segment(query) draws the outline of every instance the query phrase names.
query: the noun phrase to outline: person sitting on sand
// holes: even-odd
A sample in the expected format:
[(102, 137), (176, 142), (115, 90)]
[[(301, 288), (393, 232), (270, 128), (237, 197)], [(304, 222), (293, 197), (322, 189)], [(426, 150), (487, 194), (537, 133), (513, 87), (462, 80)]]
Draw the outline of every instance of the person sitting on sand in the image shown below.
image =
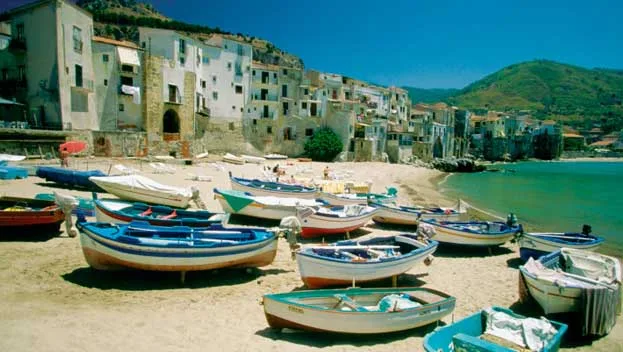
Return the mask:
[(285, 175), (285, 170), (279, 167), (279, 164), (277, 164), (273, 169), (272, 171), (277, 177)]

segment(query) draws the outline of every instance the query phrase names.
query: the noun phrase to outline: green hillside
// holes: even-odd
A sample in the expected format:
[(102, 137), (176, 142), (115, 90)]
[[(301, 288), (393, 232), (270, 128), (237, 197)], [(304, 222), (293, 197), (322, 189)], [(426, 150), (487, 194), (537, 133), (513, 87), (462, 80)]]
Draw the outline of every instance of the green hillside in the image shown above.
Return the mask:
[(412, 87), (404, 86), (402, 88), (407, 90), (410, 98), (413, 104), (422, 103), (434, 103), (442, 101), (447, 101), (449, 97), (458, 93), (460, 89), (427, 89)]
[(623, 96), (623, 71), (606, 69), (590, 69), (544, 60), (539, 60), (512, 65), (471, 84), (448, 100), (453, 104), (471, 109), (486, 108), (506, 111), (511, 110), (533, 110), (536, 116), (541, 118), (550, 117), (577, 123), (587, 120), (610, 122), (623, 120), (623, 108), (621, 104)]

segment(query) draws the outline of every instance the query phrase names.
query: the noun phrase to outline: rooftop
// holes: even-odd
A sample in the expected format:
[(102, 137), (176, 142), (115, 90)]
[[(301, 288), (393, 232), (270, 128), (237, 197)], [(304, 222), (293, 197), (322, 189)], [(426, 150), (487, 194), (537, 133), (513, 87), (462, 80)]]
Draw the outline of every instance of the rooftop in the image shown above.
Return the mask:
[(112, 45), (125, 47), (133, 49), (142, 50), (141, 48), (140, 48), (134, 43), (127, 41), (120, 41), (113, 39), (98, 36), (94, 36), (93, 35), (92, 40), (96, 42), (108, 44)]

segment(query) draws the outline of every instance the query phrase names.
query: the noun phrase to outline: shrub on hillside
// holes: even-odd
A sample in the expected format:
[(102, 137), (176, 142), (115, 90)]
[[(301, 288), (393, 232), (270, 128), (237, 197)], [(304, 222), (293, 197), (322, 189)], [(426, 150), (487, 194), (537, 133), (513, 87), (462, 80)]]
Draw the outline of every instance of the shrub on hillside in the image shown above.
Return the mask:
[(343, 144), (338, 135), (330, 128), (323, 128), (316, 131), (310, 140), (305, 143), (304, 148), (306, 155), (315, 161), (331, 161), (343, 150)]

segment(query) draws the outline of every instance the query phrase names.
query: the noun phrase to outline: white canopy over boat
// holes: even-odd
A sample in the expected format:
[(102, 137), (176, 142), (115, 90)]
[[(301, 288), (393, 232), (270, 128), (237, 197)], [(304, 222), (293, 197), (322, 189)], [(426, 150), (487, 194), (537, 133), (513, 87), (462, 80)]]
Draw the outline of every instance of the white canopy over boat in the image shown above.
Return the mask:
[(187, 207), (190, 200), (193, 196), (193, 192), (191, 189), (172, 186), (161, 184), (151, 179), (141, 175), (125, 175), (121, 176), (89, 177), (89, 179), (100, 187), (108, 192), (117, 196), (122, 199), (140, 201), (157, 204), (161, 204), (176, 207)]

